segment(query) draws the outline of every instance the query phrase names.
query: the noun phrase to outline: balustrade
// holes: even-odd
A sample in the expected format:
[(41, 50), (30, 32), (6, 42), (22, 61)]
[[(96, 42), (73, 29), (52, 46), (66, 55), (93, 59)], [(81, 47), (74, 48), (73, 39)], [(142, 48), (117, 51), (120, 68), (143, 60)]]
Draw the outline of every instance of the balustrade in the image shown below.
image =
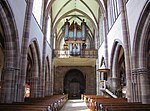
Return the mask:
[(80, 51), (80, 54), (76, 55), (72, 55), (69, 50), (62, 49), (60, 50), (54, 50), (54, 57), (61, 58), (68, 58), (73, 57), (77, 56), (75, 57), (88, 58), (97, 58), (97, 50), (95, 49), (85, 49)]

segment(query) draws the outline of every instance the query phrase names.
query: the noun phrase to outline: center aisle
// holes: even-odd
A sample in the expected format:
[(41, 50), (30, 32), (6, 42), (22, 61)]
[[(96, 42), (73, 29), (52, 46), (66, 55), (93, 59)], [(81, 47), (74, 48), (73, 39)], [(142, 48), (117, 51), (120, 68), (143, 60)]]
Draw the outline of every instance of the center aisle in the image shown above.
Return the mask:
[(75, 99), (73, 100), (68, 100), (61, 110), (59, 111), (90, 111), (90, 109), (89, 109), (84, 101), (79, 99)]

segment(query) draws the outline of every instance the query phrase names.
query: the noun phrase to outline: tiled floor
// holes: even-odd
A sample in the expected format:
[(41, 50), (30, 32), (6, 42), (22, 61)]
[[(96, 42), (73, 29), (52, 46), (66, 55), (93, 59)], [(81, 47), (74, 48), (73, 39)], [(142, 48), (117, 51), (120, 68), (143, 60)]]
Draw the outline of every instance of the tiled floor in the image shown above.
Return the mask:
[(89, 110), (86, 104), (83, 100), (77, 99), (73, 99), (75, 100), (68, 100), (67, 102), (60, 111), (90, 111), (90, 108)]

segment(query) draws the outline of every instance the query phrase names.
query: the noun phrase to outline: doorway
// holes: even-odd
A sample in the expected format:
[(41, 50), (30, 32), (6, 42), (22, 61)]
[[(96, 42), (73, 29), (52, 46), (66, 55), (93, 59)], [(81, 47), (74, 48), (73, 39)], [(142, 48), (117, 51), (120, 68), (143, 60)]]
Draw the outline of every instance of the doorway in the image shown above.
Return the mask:
[(72, 69), (70, 70), (66, 73), (66, 74), (64, 78), (64, 93), (67, 94), (68, 94), (69, 99), (79, 99), (81, 98), (81, 94), (84, 94), (85, 92), (85, 87), (86, 89), (85, 82), (85, 77), (81, 71), (76, 69)]

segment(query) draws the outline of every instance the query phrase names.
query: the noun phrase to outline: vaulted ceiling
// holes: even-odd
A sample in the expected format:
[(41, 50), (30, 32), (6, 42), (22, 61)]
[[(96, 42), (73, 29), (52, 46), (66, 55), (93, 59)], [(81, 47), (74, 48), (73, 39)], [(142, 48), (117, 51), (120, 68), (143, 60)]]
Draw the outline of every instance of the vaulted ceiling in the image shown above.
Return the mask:
[(50, 6), (50, 10), (52, 21), (53, 32), (54, 30), (56, 33), (58, 38), (57, 39), (62, 36), (62, 27), (67, 18), (71, 24), (74, 21), (78, 23), (79, 24), (81, 24), (81, 22), (83, 19), (85, 20), (89, 30), (89, 36), (93, 37), (92, 36), (94, 35), (95, 29), (96, 28), (98, 27), (99, 18), (102, 11), (101, 10), (101, 9), (104, 4), (103, 5), (103, 0), (51, 0), (49, 4), (52, 6)]

